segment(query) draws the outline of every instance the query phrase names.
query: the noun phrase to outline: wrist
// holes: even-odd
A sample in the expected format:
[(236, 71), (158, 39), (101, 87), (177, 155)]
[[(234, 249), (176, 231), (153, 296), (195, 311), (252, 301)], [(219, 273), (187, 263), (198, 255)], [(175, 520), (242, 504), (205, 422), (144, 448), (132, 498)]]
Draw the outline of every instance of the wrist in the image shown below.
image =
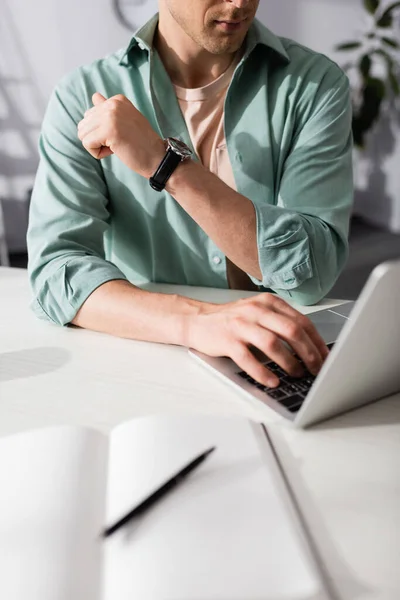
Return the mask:
[(193, 153), (189, 146), (179, 138), (169, 137), (163, 140), (165, 146), (164, 155), (157, 168), (149, 179), (150, 186), (155, 190), (159, 192), (165, 189), (167, 182), (182, 162), (186, 161), (191, 157)]
[(192, 159), (187, 159), (179, 164), (169, 179), (166, 185), (166, 190), (171, 196), (175, 197), (178, 192), (178, 190), (184, 186), (186, 182), (194, 177), (199, 168), (202, 168), (202, 165)]
[(149, 166), (145, 175), (146, 178), (149, 179), (154, 175), (160, 164), (164, 158), (166, 153), (166, 148), (164, 140), (162, 138), (158, 138), (158, 139), (154, 146), (152, 150), (152, 157), (150, 162), (149, 160)]
[(212, 308), (212, 304), (199, 301), (184, 297), (177, 296), (179, 306), (177, 311), (178, 315), (177, 339), (176, 344), (189, 348), (195, 348), (197, 335), (196, 333), (201, 315), (207, 312), (208, 307)]

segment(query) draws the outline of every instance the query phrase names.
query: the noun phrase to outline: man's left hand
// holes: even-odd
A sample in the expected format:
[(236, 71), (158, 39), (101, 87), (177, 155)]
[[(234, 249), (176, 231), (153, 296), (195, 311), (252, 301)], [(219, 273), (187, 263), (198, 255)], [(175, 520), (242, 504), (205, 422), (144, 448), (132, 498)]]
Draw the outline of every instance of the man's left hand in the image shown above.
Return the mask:
[(165, 148), (163, 140), (152, 128), (147, 120), (125, 96), (117, 95), (108, 99), (96, 92), (92, 98), (94, 106), (85, 112), (84, 118), (78, 125), (78, 136), (86, 150), (96, 159), (101, 159), (114, 154), (130, 169), (147, 178), (151, 177), (165, 155)]

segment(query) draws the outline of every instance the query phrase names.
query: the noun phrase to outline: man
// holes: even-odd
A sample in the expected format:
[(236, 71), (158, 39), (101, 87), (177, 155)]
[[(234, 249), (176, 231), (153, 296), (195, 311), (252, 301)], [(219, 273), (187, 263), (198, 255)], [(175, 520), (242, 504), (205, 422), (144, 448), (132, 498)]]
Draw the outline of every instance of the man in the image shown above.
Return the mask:
[[(329, 291), (346, 260), (348, 225), (352, 198), (351, 125), (348, 81), (338, 67), (327, 58), (291, 41), (274, 36), (255, 19), (259, 0), (159, 0), (159, 14), (135, 34), (128, 48), (69, 75), (56, 88), (45, 116), (40, 144), (41, 159), (32, 200), (28, 237), (30, 277), (35, 294), (34, 308), (39, 315), (60, 324), (70, 324), (129, 338), (190, 346), (210, 355), (227, 355), (263, 385), (276, 386), (280, 381), (257, 360), (251, 348), (259, 348), (294, 377), (303, 372), (286, 341), (314, 375), (318, 372), (329, 351), (309, 320), (293, 309), (284, 299), (306, 304), (317, 302)], [(269, 290), (250, 299), (219, 305), (148, 292), (137, 287), (149, 281), (217, 287)]]

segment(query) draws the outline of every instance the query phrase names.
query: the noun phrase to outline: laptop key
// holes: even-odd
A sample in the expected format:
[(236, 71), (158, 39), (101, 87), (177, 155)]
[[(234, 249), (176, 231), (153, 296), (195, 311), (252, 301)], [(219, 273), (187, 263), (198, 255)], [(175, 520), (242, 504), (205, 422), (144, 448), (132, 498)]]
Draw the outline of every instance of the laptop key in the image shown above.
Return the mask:
[(288, 408), (289, 411), (293, 413), (295, 413), (299, 411), (303, 403), (304, 399), (302, 399), (302, 401), (297, 404), (293, 405), (289, 407)]
[(283, 391), (287, 392), (288, 395), (290, 395), (303, 392), (303, 391), (296, 381), (296, 383), (284, 383), (286, 382), (282, 383), (281, 387)]
[(271, 364), (267, 364), (266, 367), (273, 373), (278, 377), (280, 378), (286, 375), (285, 371), (280, 367), (278, 366), (273, 363)]
[(254, 385), (260, 385), (249, 375), (244, 371), (239, 371), (241, 372), (237, 372), (237, 376), (238, 375), (245, 380)]
[(247, 380), (249, 377), (249, 375), (244, 371), (240, 371), (236, 373), (238, 374), (236, 375), (238, 375), (242, 378)]
[(316, 379), (310, 374), (300, 378), (294, 378), (290, 376), (285, 372), (275, 362), (269, 362), (266, 366), (276, 375), (278, 376), (281, 382), (279, 388), (268, 388), (256, 381), (243, 370), (236, 373), (240, 376), (240, 377), (256, 387), (260, 390), (265, 392), (278, 401), (289, 396), (298, 395), (302, 397), (307, 393)]
[(281, 404), (291, 412), (297, 412), (300, 408), (304, 401), (304, 397), (303, 397), (299, 394), (293, 394), (292, 396), (279, 400), (280, 405)]
[(269, 396), (274, 399), (279, 401), (280, 400), (287, 397), (287, 395), (284, 390), (283, 390), (279, 388), (268, 388), (265, 390), (268, 395)]
[(307, 381), (300, 380), (297, 384), (300, 393), (308, 393), (311, 387), (310, 383), (307, 383)]

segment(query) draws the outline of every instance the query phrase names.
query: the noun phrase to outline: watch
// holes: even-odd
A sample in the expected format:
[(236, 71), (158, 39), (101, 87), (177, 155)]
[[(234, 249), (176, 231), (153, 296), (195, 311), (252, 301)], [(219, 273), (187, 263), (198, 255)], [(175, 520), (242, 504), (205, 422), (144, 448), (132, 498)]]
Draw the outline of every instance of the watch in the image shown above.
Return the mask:
[(149, 179), (149, 183), (152, 188), (160, 193), (164, 189), (167, 182), (170, 177), (175, 170), (179, 163), (191, 157), (193, 153), (189, 147), (183, 142), (176, 138), (170, 137), (163, 140), (166, 144), (166, 154), (153, 176)]

